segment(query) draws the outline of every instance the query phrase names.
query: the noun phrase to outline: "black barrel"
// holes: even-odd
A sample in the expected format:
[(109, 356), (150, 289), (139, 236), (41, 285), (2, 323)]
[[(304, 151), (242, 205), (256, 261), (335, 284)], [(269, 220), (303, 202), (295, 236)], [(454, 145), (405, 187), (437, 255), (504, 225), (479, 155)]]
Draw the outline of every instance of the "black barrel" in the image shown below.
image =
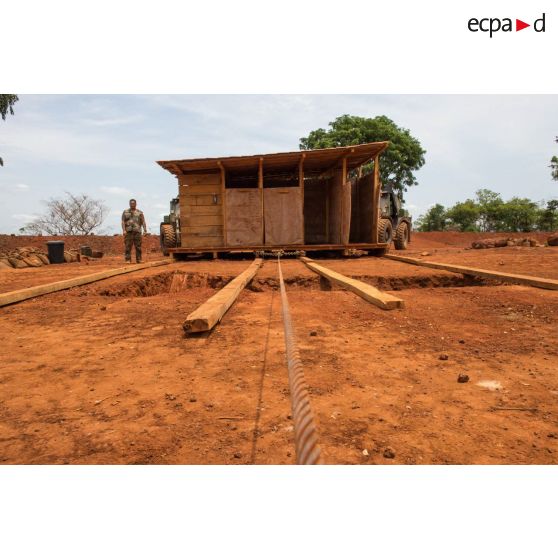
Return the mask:
[(65, 262), (64, 255), (64, 241), (47, 241), (48, 257), (51, 264), (60, 264)]

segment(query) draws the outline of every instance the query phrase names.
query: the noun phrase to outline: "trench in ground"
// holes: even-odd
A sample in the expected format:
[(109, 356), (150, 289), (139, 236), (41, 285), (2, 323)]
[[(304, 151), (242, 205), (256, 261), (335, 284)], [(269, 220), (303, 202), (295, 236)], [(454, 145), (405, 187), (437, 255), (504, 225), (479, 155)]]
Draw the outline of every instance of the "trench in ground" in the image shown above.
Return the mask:
[[(228, 275), (204, 273), (196, 273), (180, 271), (168, 271), (142, 278), (132, 279), (114, 286), (102, 287), (96, 290), (95, 294), (114, 297), (148, 297), (167, 294), (174, 294), (191, 289), (202, 288), (220, 289), (236, 277), (233, 275)], [(468, 276), (432, 274), (421, 276), (378, 276), (356, 275), (350, 276), (385, 291), (397, 291), (416, 288), (443, 288), (473, 286), (490, 286), (499, 284), (495, 281)], [(309, 276), (296, 275), (284, 278), (285, 284), (291, 289), (321, 290), (319, 275)], [(255, 292), (261, 292), (279, 289), (279, 282), (277, 277), (260, 277), (256, 276), (245, 289)]]

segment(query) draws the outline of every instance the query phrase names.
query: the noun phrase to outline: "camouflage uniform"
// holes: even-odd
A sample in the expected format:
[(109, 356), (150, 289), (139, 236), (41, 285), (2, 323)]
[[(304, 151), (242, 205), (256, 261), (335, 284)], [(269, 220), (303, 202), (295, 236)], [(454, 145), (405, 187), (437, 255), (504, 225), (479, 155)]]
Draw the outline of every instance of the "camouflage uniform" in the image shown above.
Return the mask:
[(142, 252), (141, 248), (142, 242), (142, 237), (141, 230), (145, 223), (144, 215), (142, 211), (137, 209), (127, 209), (123, 212), (122, 219), (125, 226), (126, 233), (125, 236), (125, 257), (126, 261), (131, 261), (131, 255), (132, 243), (135, 247), (136, 255), (136, 261), (141, 263), (142, 257)]

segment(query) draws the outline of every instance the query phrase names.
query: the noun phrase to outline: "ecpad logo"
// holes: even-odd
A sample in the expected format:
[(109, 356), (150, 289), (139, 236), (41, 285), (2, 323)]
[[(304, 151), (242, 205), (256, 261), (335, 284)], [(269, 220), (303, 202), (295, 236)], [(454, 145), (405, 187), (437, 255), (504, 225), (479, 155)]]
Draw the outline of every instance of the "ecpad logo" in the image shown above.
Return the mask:
[[(505, 32), (512, 32), (513, 30), (512, 18), (484, 18), (480, 19), (476, 18), (471, 18), (468, 22), (468, 29), (472, 32), (488, 32), (491, 39), (493, 34), (500, 31)], [(535, 20), (532, 27), (535, 32), (545, 32), (545, 13), (543, 13), (541, 17)], [(520, 31), (528, 27), (532, 25), (519, 19), (515, 19), (515, 32)]]

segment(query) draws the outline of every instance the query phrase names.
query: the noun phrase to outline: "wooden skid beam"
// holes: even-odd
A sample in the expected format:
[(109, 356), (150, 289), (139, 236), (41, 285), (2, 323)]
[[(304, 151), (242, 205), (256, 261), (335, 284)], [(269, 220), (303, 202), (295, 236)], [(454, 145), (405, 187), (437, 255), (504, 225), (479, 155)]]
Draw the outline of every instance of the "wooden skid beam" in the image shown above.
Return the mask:
[(348, 244), (321, 244), (317, 245), (313, 244), (309, 245), (295, 244), (283, 245), (249, 245), (233, 247), (226, 247), (219, 244), (185, 248), (181, 247), (169, 249), (170, 255), (186, 253), (201, 253), (205, 252), (209, 253), (215, 251), (224, 253), (251, 252), (265, 250), (283, 250), (290, 251), (294, 250), (315, 251), (329, 251), (333, 250), (342, 251), (350, 249), (368, 250), (389, 248), (386, 243), (350, 243)]
[(19, 302), (39, 296), (83, 285), (105, 279), (118, 275), (153, 267), (170, 264), (172, 260), (161, 260), (154, 262), (149, 262), (105, 271), (60, 281), (0, 294), (0, 307)]
[(186, 333), (191, 333), (209, 331), (221, 320), (224, 315), (236, 300), (244, 288), (254, 277), (263, 262), (262, 258), (257, 258), (248, 268), (210, 298), (193, 312), (189, 314), (183, 324), (183, 328)]
[(370, 285), (361, 281), (347, 277), (318, 264), (312, 260), (306, 257), (301, 257), (300, 260), (304, 262), (307, 267), (316, 273), (332, 282), (333, 282), (344, 288), (353, 292), (367, 301), (385, 310), (390, 310), (398, 308), (404, 308), (405, 304), (403, 300), (392, 295), (385, 293)]
[(426, 261), (408, 257), (386, 254), (384, 257), (392, 260), (451, 272), (497, 280), (501, 282), (525, 285), (547, 289), (558, 290), (558, 280), (525, 275), (513, 274), (458, 265)]

